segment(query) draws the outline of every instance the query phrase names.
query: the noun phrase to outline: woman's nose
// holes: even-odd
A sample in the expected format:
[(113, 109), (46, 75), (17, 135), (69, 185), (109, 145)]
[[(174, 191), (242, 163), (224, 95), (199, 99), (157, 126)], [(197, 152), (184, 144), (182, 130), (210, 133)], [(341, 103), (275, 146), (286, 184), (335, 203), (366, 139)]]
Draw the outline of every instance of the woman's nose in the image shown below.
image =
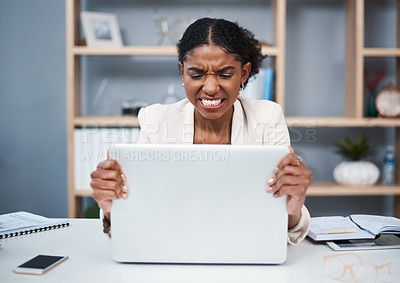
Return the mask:
[(217, 79), (215, 75), (206, 75), (205, 80), (203, 86), (203, 90), (206, 94), (210, 95), (214, 95), (218, 92), (219, 88), (219, 85)]

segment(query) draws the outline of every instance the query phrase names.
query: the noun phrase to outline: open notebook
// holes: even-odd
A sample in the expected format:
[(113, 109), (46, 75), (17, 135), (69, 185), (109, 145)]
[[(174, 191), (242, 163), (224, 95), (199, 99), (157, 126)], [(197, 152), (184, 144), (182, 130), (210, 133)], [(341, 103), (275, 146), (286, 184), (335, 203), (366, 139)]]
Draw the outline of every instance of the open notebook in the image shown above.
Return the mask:
[(216, 145), (152, 145), (123, 144), (111, 146), (110, 157), (118, 160), (127, 178), (126, 182), (130, 188), (129, 199), (114, 200), (111, 213), (112, 233), (112, 256), (115, 261), (122, 262), (193, 263), (250, 264), (277, 264), (285, 262), (287, 249), (287, 221), (286, 198), (275, 198), (266, 192), (267, 180), (273, 176), (273, 171), (281, 158), (289, 152), (287, 146), (238, 146)]

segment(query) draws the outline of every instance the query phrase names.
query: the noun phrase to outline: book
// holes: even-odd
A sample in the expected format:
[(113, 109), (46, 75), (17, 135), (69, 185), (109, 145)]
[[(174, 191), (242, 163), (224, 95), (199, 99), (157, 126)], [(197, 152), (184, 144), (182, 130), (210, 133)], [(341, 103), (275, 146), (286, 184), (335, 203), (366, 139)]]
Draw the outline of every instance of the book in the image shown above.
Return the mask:
[(325, 244), (333, 250), (338, 251), (343, 251), (366, 250), (372, 250), (395, 249), (400, 249), (400, 234), (381, 234), (378, 238), (374, 239), (363, 239), (343, 240), (327, 241)]
[(244, 90), (241, 91), (240, 96), (245, 98), (254, 99), (262, 99), (264, 83), (264, 76), (265, 72), (264, 69), (260, 69), (259, 73), (255, 76), (249, 79), (248, 83)]
[(274, 86), (275, 74), (274, 76), (275, 71), (273, 68), (268, 67), (260, 69), (259, 73), (255, 76), (249, 79), (249, 81), (245, 89), (241, 92), (240, 96), (251, 99), (255, 99), (274, 100)]
[(262, 99), (267, 100), (273, 100), (274, 74), (274, 69), (272, 68), (265, 68), (264, 71), (264, 85), (263, 90)]
[(98, 163), (107, 159), (107, 152), (109, 147), (114, 143), (134, 143), (138, 140), (139, 131), (139, 127), (88, 127), (84, 128), (78, 128), (74, 130), (74, 184), (75, 190), (90, 190), (91, 174), (97, 167)]
[(50, 230), (63, 227), (69, 226), (69, 223), (67, 219), (51, 219), (38, 215), (27, 212), (21, 211), (19, 212), (9, 213), (0, 215), (0, 239), (12, 237), (27, 234)]
[(374, 215), (354, 214), (346, 216), (312, 217), (308, 234), (309, 237), (316, 241), (331, 241), (340, 240), (363, 239), (375, 239), (377, 235), (385, 233), (388, 234), (393, 234), (400, 233), (400, 219), (394, 217)]

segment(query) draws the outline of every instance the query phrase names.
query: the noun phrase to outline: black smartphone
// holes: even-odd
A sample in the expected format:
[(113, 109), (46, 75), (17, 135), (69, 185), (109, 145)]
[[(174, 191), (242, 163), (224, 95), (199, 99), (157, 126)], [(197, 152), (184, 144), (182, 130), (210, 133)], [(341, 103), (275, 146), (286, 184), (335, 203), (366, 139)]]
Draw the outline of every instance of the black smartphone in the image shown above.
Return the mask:
[(38, 275), (43, 274), (57, 265), (63, 262), (68, 259), (68, 256), (57, 256), (43, 255), (39, 255), (35, 257), (20, 265), (14, 269), (14, 272), (17, 273), (30, 274), (34, 274)]

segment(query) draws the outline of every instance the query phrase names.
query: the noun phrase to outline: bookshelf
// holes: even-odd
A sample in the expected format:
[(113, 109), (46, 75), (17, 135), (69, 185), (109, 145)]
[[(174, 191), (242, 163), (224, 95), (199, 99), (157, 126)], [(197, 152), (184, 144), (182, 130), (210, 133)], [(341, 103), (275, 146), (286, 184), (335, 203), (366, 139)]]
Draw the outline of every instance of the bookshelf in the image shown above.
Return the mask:
[[(69, 217), (82, 217), (82, 199), (91, 195), (91, 188), (86, 188), (77, 190), (74, 186), (74, 132), (76, 128), (89, 126), (108, 127), (139, 126), (137, 118), (129, 117), (83, 116), (81, 111), (82, 75), (81, 58), (85, 56), (148, 56), (173, 57), (177, 55), (175, 46), (126, 46), (119, 48), (92, 48), (80, 45), (81, 40), (79, 19), (81, 4), (79, 0), (66, 0), (66, 49), (67, 71), (67, 103), (68, 191)], [(373, 118), (365, 117), (363, 112), (364, 98), (364, 79), (363, 74), (365, 58), (393, 58), (397, 60), (396, 75), (397, 83), (400, 83), (400, 28), (397, 29), (397, 46), (393, 48), (368, 48), (364, 46), (365, 23), (364, 12), (366, 0), (344, 0), (345, 20), (345, 94), (344, 117), (299, 117), (287, 116), (286, 120), (289, 127), (306, 127), (310, 125), (316, 127), (390, 127), (395, 129), (396, 141), (396, 168), (400, 168), (400, 119)], [(276, 77), (275, 88), (277, 102), (285, 109), (285, 54), (286, 16), (287, 0), (271, 0), (271, 6), (273, 46), (263, 46), (263, 54), (273, 57)], [(313, 182), (308, 191), (308, 196), (336, 196), (389, 195), (394, 196), (395, 201), (394, 214), (400, 217), (400, 177), (397, 173), (396, 185), (392, 187), (385, 187), (378, 185), (365, 188), (357, 188), (340, 186), (332, 182)], [(396, 0), (397, 27), (400, 27), (400, 0)], [(131, 5), (135, 5), (134, 1)]]
[[(176, 46), (126, 46), (119, 48), (93, 48), (80, 45), (81, 40), (80, 29), (80, 21), (79, 17), (81, 10), (81, 4), (79, 0), (66, 0), (66, 8), (67, 80), (67, 118), (68, 174), (68, 191), (69, 217), (82, 217), (82, 201), (84, 197), (91, 196), (91, 188), (74, 188), (74, 130), (80, 127), (122, 127), (126, 126), (135, 127), (139, 126), (137, 118), (133, 117), (109, 117), (101, 116), (99, 117), (83, 116), (81, 111), (82, 64), (81, 59), (85, 56), (144, 56), (177, 57)], [(263, 46), (262, 50), (263, 54), (275, 58), (274, 64), (276, 75), (276, 96), (278, 101), (283, 104), (284, 98), (285, 46), (285, 14), (286, 2), (279, 0), (272, 0), (271, 5), (273, 24), (272, 30), (274, 41), (273, 46)]]

